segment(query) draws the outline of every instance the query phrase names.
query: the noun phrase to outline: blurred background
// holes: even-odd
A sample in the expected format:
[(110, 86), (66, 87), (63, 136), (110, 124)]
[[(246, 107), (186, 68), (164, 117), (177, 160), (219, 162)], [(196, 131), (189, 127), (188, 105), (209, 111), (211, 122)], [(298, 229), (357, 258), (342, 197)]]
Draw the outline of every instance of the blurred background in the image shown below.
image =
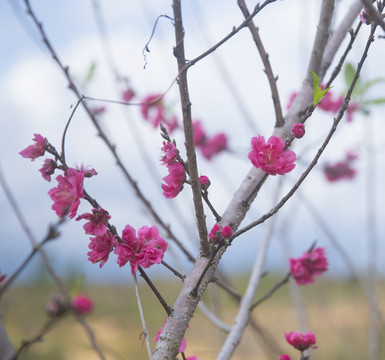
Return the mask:
[[(265, 269), (276, 277), (288, 271), (288, 258), (299, 256), (315, 242), (326, 249), (330, 264), (330, 270), (316, 292), (319, 301), (327, 288), (337, 294), (336, 280), (348, 285), (352, 274), (347, 265), (347, 258), (364, 278), (373, 267), (380, 278), (385, 274), (384, 215), (385, 193), (383, 189), (385, 144), (384, 106), (368, 104), (364, 111), (356, 111), (351, 122), (345, 117), (320, 161), (296, 194), (277, 215)], [(181, 114), (176, 83), (177, 67), (172, 51), (175, 44), (172, 21), (164, 15), (172, 17), (171, 2), (166, 0), (50, 1), (34, 0), (31, 4), (55, 50), (84, 95), (101, 100), (122, 100), (123, 91), (131, 89), (135, 92), (134, 103), (140, 103), (147, 95), (167, 92), (164, 101), (170, 114), (175, 114), (181, 124)], [(43, 239), (50, 225), (58, 220), (47, 192), (57, 183), (44, 181), (38, 171), (44, 161), (37, 159), (33, 163), (17, 154), (32, 143), (33, 134), (40, 133), (59, 150), (64, 128), (77, 101), (61, 71), (48, 52), (22, 1), (2, 0), (0, 4), (0, 102), (2, 130), (0, 134), (0, 164), (2, 175), (36, 239)], [(267, 139), (273, 131), (275, 120), (270, 91), (260, 58), (248, 30), (243, 30), (188, 71), (193, 118), (201, 121), (208, 135), (223, 133), (228, 137), (228, 149), (208, 160), (198, 152), (199, 173), (210, 178), (209, 198), (220, 215), (252, 165), (247, 158), (252, 136), (263, 135)], [(167, 171), (160, 163), (162, 140), (159, 130), (143, 119), (139, 106), (127, 106), (109, 102), (88, 100), (88, 104), (96, 109), (105, 108), (98, 118), (103, 129), (112, 142), (128, 170), (152, 205), (190, 252), (198, 254), (198, 238), (190, 189), (187, 185), (176, 199), (164, 200), (160, 186)], [(270, 4), (255, 20), (275, 74), (283, 109), (287, 106), (291, 94), (299, 89), (306, 70), (319, 15), (320, 1), (291, 0)], [(80, 107), (71, 122), (66, 139), (66, 160), (71, 167), (82, 164), (96, 169), (98, 176), (85, 180), (85, 188), (109, 212), (119, 234), (128, 223), (135, 228), (155, 224), (119, 170), (112, 155), (101, 140), (86, 113)], [(69, 221), (60, 228), (61, 236), (44, 246), (56, 271), (71, 284), (81, 275), (88, 286), (116, 285), (115, 290), (131, 289), (132, 281), (129, 267), (119, 268), (113, 254), (102, 269), (87, 261), (88, 239), (82, 228), (83, 222)], [(186, 59), (194, 59), (216, 43), (244, 20), (235, 1), (183, 1)], [(296, 169), (284, 177), (269, 177), (242, 225), (246, 225), (266, 212), (288, 191), (311, 161), (332, 125), (333, 114), (318, 108), (306, 124), (306, 135), (292, 144), (298, 158)], [(11, 275), (31, 251), (31, 246), (4, 192), (0, 191), (1, 234), (0, 239), (0, 272)], [(220, 269), (226, 275), (239, 281), (249, 273), (267, 222), (239, 237), (225, 254)], [(382, 64), (385, 54), (384, 39), (378, 38), (373, 44), (362, 73), (362, 83), (374, 82), (365, 94), (365, 100), (385, 98), (384, 73)], [(325, 166), (345, 160), (347, 152), (356, 154), (353, 178), (329, 182), (324, 173)], [(49, 281), (40, 259), (37, 255), (18, 278), (17, 285), (39, 284), (48, 292), (44, 281)], [(183, 272), (188, 272), (192, 265), (175, 245), (170, 241), (165, 260)], [(369, 26), (363, 26), (347, 60), (354, 66), (358, 63), (370, 30)], [(169, 272), (161, 266), (155, 266), (148, 270), (150, 277), (164, 281), (171, 278)], [(335, 82), (331, 91), (336, 98), (347, 90), (343, 74)], [(340, 0), (333, 24), (338, 24), (352, 1)], [(181, 128), (172, 133), (183, 157), (185, 152)], [(328, 79), (347, 44), (347, 39), (327, 75)], [(206, 208), (208, 229), (216, 223), (212, 214)], [(91, 211), (89, 203), (82, 202), (77, 214)], [(347, 305), (343, 293), (338, 300), (344, 307), (332, 309), (338, 314)], [(104, 292), (97, 287), (89, 289), (98, 297)], [(359, 316), (356, 307), (345, 319)], [(379, 290), (379, 297), (384, 305), (383, 286)], [(365, 309), (365, 299), (360, 298), (361, 306)], [(104, 318), (101, 327), (107, 326)]]

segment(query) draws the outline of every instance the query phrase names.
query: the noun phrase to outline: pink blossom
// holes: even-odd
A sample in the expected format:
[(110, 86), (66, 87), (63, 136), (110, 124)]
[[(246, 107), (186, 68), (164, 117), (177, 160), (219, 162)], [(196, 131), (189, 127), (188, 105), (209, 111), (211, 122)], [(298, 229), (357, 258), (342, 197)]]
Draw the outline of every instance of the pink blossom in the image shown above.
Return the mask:
[(200, 121), (198, 120), (196, 120), (192, 122), (194, 138), (194, 145), (197, 146), (204, 144), (206, 141), (206, 135), (202, 125)]
[(342, 161), (337, 162), (333, 164), (327, 164), (324, 168), (324, 173), (326, 177), (329, 182), (333, 182), (345, 179), (352, 179), (356, 176), (357, 172), (352, 166), (352, 162), (359, 157), (353, 153), (347, 152), (345, 159)]
[[(187, 346), (187, 343), (184, 337), (183, 337), (180, 344), (179, 351), (178, 349), (179, 353), (180, 353), (184, 352)], [(166, 318), (161, 328), (157, 333), (155, 338), (154, 339), (155, 343), (157, 343), (161, 334), (162, 334), (163, 330), (167, 320), (167, 318)], [(189, 357), (188, 359), (190, 359)]]
[(131, 99), (135, 96), (135, 92), (130, 88), (127, 89), (122, 92), (122, 100), (125, 102), (130, 102)]
[(152, 94), (147, 96), (142, 100), (142, 104), (140, 106), (141, 112), (144, 118), (144, 119), (149, 120), (151, 113), (151, 112), (155, 107), (155, 109), (159, 108), (163, 108), (161, 94)]
[(191, 124), (193, 125), (194, 141), (194, 145), (201, 150), (202, 154), (206, 159), (211, 160), (213, 156), (218, 154), (224, 150), (226, 150), (228, 145), (227, 146), (228, 140), (226, 134), (222, 133), (219, 133), (211, 137), (207, 136), (200, 121), (196, 120)]
[(57, 168), (57, 164), (55, 160), (48, 158), (46, 158), (42, 167), (42, 168), (39, 169), (39, 172), (41, 172), (42, 176), (45, 180), (50, 182), (51, 180), (51, 175), (53, 175), (56, 168)]
[(162, 97), (162, 94), (150, 94), (142, 100), (141, 108), (141, 112), (144, 119), (150, 121), (154, 127), (158, 127), (161, 122), (167, 129), (170, 135), (174, 129), (178, 127), (178, 118), (174, 115), (170, 116), (170, 117), (166, 115), (166, 112)]
[(99, 115), (103, 114), (106, 110), (106, 107), (104, 106), (98, 106), (100, 107), (96, 107), (91, 109), (91, 113), (94, 115)]
[(350, 102), (347, 109), (346, 108), (347, 117), (347, 121), (350, 122), (353, 120), (353, 114), (359, 110), (361, 108), (359, 103), (355, 102)]
[(227, 136), (223, 133), (219, 133), (208, 139), (205, 143), (201, 145), (201, 150), (202, 154), (205, 158), (209, 160), (214, 156), (227, 149)]
[(318, 105), (318, 107), (325, 111), (331, 112), (333, 113), (337, 113), (341, 106), (344, 99), (345, 98), (341, 95), (336, 98), (333, 95), (332, 91), (330, 90), (326, 92), (326, 93)]
[(221, 240), (229, 238), (232, 236), (232, 229), (230, 226), (226, 226), (222, 228), (218, 223), (216, 223), (211, 230), (208, 236), (209, 236), (210, 240), (215, 244), (220, 242)]
[(272, 175), (278, 174), (282, 175), (291, 171), (295, 168), (296, 154), (288, 149), (284, 150), (285, 142), (278, 137), (274, 136), (270, 137), (266, 144), (264, 137), (259, 135), (258, 137), (253, 137), (251, 141), (252, 151), (248, 155), (248, 157), (256, 168), (259, 168), (266, 173)]
[(78, 207), (80, 203), (80, 198), (84, 198), (83, 187), (84, 171), (79, 171), (72, 168), (68, 168), (67, 175), (62, 176), (62, 175), (57, 176), (56, 179), (58, 182), (58, 186), (48, 191), (50, 197), (54, 202), (52, 208), (56, 213), (59, 217), (63, 217), (68, 214), (69, 218), (72, 219), (76, 214)]
[(298, 139), (303, 137), (305, 133), (305, 128), (304, 124), (300, 123), (295, 123), (292, 128), (292, 132), (296, 139), (297, 137)]
[(103, 234), (90, 239), (91, 241), (88, 247), (91, 251), (87, 252), (88, 257), (88, 261), (92, 262), (94, 264), (100, 262), (99, 267), (101, 268), (105, 264), (109, 257), (110, 252), (112, 251), (115, 245), (116, 240), (114, 235), (107, 231)]
[(147, 268), (154, 264), (159, 264), (162, 260), (165, 252), (167, 248), (167, 244), (164, 239), (159, 236), (159, 232), (156, 226), (149, 227), (145, 226), (137, 230), (137, 237), (135, 233), (135, 229), (128, 224), (123, 231), (122, 238), (123, 242), (118, 244), (113, 252), (119, 256), (117, 262), (121, 268), (123, 266), (128, 262), (130, 262), (132, 274), (134, 276), (139, 267)]
[(332, 165), (328, 165), (324, 168), (324, 172), (326, 177), (329, 182), (332, 182), (337, 181), (343, 179), (353, 179), (356, 175), (356, 170), (351, 167), (349, 163), (343, 162), (338, 162)]
[(44, 138), (39, 134), (34, 134), (33, 142), (35, 140), (35, 144), (29, 146), (20, 152), (19, 153), (22, 157), (26, 158), (30, 158), (32, 162), (33, 161), (38, 157), (43, 156), (45, 152), (46, 148), (47, 140)]
[(328, 270), (328, 261), (325, 255), (325, 249), (320, 247), (319, 247), (305, 253), (297, 259), (290, 258), (289, 261), (290, 271), (297, 285), (306, 285), (314, 282), (314, 276), (320, 276), (324, 272)]
[(318, 347), (314, 346), (316, 342), (316, 338), (313, 332), (309, 330), (306, 334), (302, 334), (298, 332), (295, 332), (285, 333), (285, 338), (288, 343), (298, 350), (302, 352), (307, 349), (310, 348), (316, 349)]
[(230, 238), (232, 235), (233, 231), (231, 227), (229, 226), (225, 226), (224, 228), (223, 226), (221, 233), (223, 238)]
[(178, 151), (174, 143), (170, 141), (166, 142), (163, 142), (163, 146), (161, 149), (161, 150), (164, 154), (161, 158), (161, 162), (165, 165), (167, 165), (176, 162), (177, 157), (178, 155)]
[(371, 24), (372, 20), (370, 16), (368, 8), (365, 7), (364, 10), (359, 16), (361, 22), (367, 24), (367, 25)]
[(180, 193), (183, 188), (183, 186), (185, 179), (185, 170), (182, 164), (177, 162), (166, 165), (170, 174), (166, 176), (162, 179), (165, 181), (165, 184), (161, 184), (161, 188), (163, 189), (163, 195), (168, 199), (174, 198)]
[[(320, 103), (318, 105), (319, 108), (325, 111), (335, 114), (338, 112), (343, 102), (344, 98), (345, 97), (341, 95), (337, 97), (334, 97), (333, 93), (329, 90), (324, 96)], [(355, 102), (351, 102), (346, 110), (347, 118), (347, 122), (351, 122), (353, 118), (353, 114), (360, 109), (360, 105), (359, 104)]]
[(280, 356), (280, 360), (291, 360), (289, 356), (286, 354), (284, 354)]
[(85, 315), (89, 313), (93, 310), (94, 305), (92, 300), (88, 297), (79, 293), (72, 298), (71, 303), (71, 304), (75, 311), (79, 314)]
[(84, 177), (89, 178), (93, 177), (91, 176), (96, 176), (98, 174), (95, 170), (94, 168), (90, 168), (86, 167), (83, 165), (81, 165), (79, 169), (79, 167), (76, 167), (76, 170), (80, 172), (84, 173)]
[(77, 217), (76, 221), (83, 219), (89, 220), (83, 227), (86, 233), (87, 234), (99, 236), (104, 234), (107, 230), (108, 220), (112, 217), (102, 208), (92, 208), (92, 214), (88, 213), (83, 214)]
[(207, 176), (203, 175), (199, 177), (199, 182), (201, 186), (202, 191), (203, 190), (207, 190), (208, 188), (211, 184), (210, 180)]
[(213, 243), (218, 243), (221, 239), (221, 228), (219, 224), (217, 223), (216, 223), (211, 230), (208, 236), (210, 236), (209, 237)]

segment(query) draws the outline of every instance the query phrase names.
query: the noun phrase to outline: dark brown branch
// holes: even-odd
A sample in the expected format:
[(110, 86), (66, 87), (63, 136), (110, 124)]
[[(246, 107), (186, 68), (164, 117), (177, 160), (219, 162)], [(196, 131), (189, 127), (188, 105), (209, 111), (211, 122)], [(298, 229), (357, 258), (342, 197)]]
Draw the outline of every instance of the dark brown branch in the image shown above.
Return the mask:
[(281, 281), (274, 285), (272, 289), (266, 294), (258, 300), (250, 307), (250, 311), (251, 311), (256, 307), (266, 300), (270, 298), (276, 291), (289, 281), (290, 277), (291, 277), (291, 273), (289, 272)]
[[(276, 119), (275, 127), (280, 127), (284, 125), (284, 119), (282, 114), (282, 110), (277, 85), (277, 79), (274, 75), (269, 61), (269, 56), (266, 52), (260, 37), (259, 34), (259, 29), (255, 25), (252, 18), (248, 24), (248, 26), (259, 53), (262, 61), (265, 68), (264, 70), (268, 79), (273, 101)], [(250, 13), (244, 0), (238, 0), (238, 4), (246, 20), (250, 17)]]
[(141, 275), (152, 290), (164, 308), (167, 314), (167, 316), (171, 314), (172, 309), (171, 308), (166, 302), (157, 289), (144, 271), (140, 266), (138, 269)]
[(340, 72), (347, 56), (350, 51), (360, 29), (363, 22), (359, 22), (354, 33), (352, 29), (351, 28), (349, 32), (350, 36), (350, 40), (347, 46), (345, 51), (341, 57), (339, 62), (333, 72), (330, 78), (326, 84), (325, 87), (326, 88), (330, 87), (332, 83)]
[(179, 0), (174, 0), (173, 5), (175, 28), (176, 45), (174, 49), (174, 55), (177, 59), (179, 75), (178, 83), (182, 109), (183, 122), (185, 137), (185, 142), (188, 166), (192, 189), (194, 206), (201, 246), (201, 251), (203, 256), (209, 256), (210, 252), (207, 229), (205, 219), (205, 215), (202, 200), (195, 149), (191, 113), (191, 104), (188, 90), (187, 69), (183, 70), (186, 63), (184, 47), (184, 33), (181, 10), (181, 5)]
[(194, 59), (190, 61), (186, 64), (186, 67), (190, 67), (194, 65), (199, 61), (206, 57), (215, 51), (222, 45), (225, 43), (242, 29), (248, 26), (249, 22), (266, 6), (271, 3), (275, 2), (277, 0), (267, 0), (261, 5), (258, 3), (255, 7), (253, 11), (239, 26), (235, 27), (233, 27), (233, 29), (230, 33), (217, 43), (209, 49)]
[(34, 246), (30, 253), (17, 269), (7, 280), (0, 288), (0, 299), (5, 291), (22, 271), (23, 271), (34, 256), (34, 255), (38, 253), (42, 246), (46, 244), (50, 240), (57, 238), (60, 235), (56, 228), (66, 220), (62, 218), (54, 225), (50, 225), (48, 233), (45, 237), (41, 242)]

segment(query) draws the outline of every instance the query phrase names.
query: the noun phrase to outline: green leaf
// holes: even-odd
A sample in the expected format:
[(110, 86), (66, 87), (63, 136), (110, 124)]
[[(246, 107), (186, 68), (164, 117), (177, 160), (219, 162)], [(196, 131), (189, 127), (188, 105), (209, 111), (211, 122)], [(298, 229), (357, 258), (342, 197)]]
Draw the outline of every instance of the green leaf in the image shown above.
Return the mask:
[(92, 62), (89, 68), (86, 76), (84, 82), (86, 84), (90, 82), (94, 76), (96, 68), (96, 63), (94, 62)]
[(346, 82), (348, 88), (349, 88), (352, 82), (356, 72), (356, 70), (352, 64), (350, 63), (346, 63), (344, 71), (345, 82)]
[(361, 86), (357, 87), (357, 85), (354, 92), (359, 96), (363, 96), (371, 87), (377, 84), (385, 82), (385, 78), (378, 78), (367, 82)]
[(81, 290), (84, 284), (85, 277), (82, 273), (81, 275), (79, 275), (75, 278), (75, 282), (71, 288), (70, 291), (70, 295), (73, 296), (79, 293)]
[(364, 101), (362, 104), (363, 106), (370, 105), (381, 105), (385, 104), (385, 98), (379, 98), (377, 99), (373, 99)]
[(314, 106), (315, 106), (321, 101), (324, 96), (331, 88), (331, 87), (324, 89), (322, 89), (320, 84), (319, 79), (317, 75), (314, 71), (311, 70), (312, 75), (313, 79), (314, 88), (313, 105)]

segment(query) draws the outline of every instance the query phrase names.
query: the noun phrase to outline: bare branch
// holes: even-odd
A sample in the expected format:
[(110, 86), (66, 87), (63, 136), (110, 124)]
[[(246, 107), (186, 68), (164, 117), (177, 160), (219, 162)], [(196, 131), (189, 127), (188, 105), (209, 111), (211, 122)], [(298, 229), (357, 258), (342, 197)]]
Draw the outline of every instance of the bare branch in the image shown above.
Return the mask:
[(191, 184), (196, 218), (200, 240), (201, 248), (200, 250), (203, 256), (210, 256), (210, 249), (208, 241), (208, 236), (202, 199), (201, 192), (194, 142), (194, 138), (191, 114), (191, 104), (188, 90), (187, 73), (187, 68), (184, 72), (183, 69), (186, 63), (184, 47), (184, 33), (181, 10), (181, 5), (179, 0), (174, 0), (173, 4), (175, 28), (176, 45), (174, 49), (174, 54), (177, 59), (179, 74), (179, 78), (178, 83), (182, 109), (184, 131), (185, 135), (185, 142), (188, 165), (189, 173), (191, 180)]
[[(256, 45), (265, 68), (264, 70), (268, 79), (269, 84), (271, 91), (274, 107), (276, 119), (275, 127), (279, 127), (283, 126), (284, 122), (277, 84), (277, 79), (274, 75), (269, 61), (269, 56), (266, 52), (259, 34), (259, 30), (254, 24), (253, 20), (251, 20), (248, 25), (250, 31), (252, 35), (254, 41)], [(244, 0), (238, 0), (238, 4), (243, 14), (246, 19), (250, 17), (250, 13)]]

